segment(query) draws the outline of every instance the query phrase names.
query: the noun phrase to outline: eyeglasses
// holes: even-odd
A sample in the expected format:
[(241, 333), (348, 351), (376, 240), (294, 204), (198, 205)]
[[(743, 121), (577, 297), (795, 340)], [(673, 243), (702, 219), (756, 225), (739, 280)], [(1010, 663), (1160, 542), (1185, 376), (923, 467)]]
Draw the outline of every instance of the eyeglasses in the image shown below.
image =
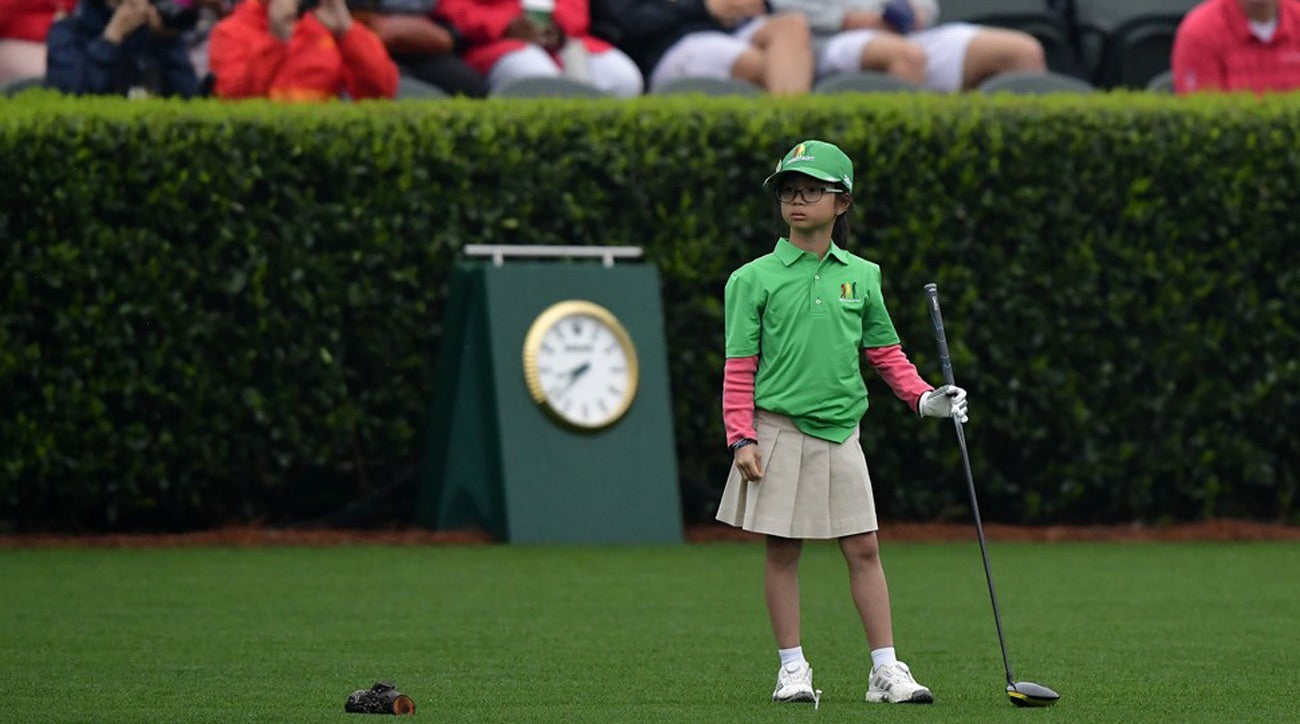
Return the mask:
[(801, 197), (804, 203), (814, 204), (820, 201), (826, 193), (839, 194), (845, 191), (832, 187), (811, 187), (807, 188), (787, 187), (782, 187), (777, 190), (777, 199), (783, 203), (793, 203), (797, 195)]

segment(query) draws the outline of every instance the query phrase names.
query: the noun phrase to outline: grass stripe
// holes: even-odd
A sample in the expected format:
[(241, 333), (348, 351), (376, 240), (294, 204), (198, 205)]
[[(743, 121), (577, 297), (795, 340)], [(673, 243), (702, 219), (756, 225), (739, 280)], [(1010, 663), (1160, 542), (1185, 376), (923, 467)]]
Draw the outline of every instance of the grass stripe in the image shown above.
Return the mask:
[(0, 550), (0, 683), (6, 721), (176, 722), (355, 721), (341, 709), (348, 692), (389, 678), (417, 701), (417, 718), (442, 722), (588, 722), (914, 721), (999, 722), (1027, 716), (1055, 722), (1274, 722), (1300, 719), (1292, 694), (1299, 657), (1300, 543), (991, 544), (991, 558), (1016, 675), (1058, 689), (1063, 701), (1050, 711), (1014, 710), (1001, 692), (1002, 666), (976, 545), (885, 543), (884, 557), (892, 591), (899, 652), (939, 699), (933, 707), (886, 707), (862, 703), (869, 657), (838, 552), (831, 543), (809, 544), (802, 568), (804, 644), (824, 694), (820, 711), (768, 702), (777, 664), (761, 596), (762, 546), (747, 543), (630, 547), (509, 546), (102, 550), (98, 549)]

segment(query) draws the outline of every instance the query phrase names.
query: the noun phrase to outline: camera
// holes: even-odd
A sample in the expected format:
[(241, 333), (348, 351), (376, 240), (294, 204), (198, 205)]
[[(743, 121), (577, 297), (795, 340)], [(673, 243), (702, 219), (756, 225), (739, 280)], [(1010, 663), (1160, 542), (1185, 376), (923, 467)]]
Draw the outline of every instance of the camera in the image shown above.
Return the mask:
[(184, 32), (194, 28), (197, 23), (199, 16), (198, 10), (189, 3), (176, 0), (150, 0), (161, 20), (164, 28), (180, 32)]

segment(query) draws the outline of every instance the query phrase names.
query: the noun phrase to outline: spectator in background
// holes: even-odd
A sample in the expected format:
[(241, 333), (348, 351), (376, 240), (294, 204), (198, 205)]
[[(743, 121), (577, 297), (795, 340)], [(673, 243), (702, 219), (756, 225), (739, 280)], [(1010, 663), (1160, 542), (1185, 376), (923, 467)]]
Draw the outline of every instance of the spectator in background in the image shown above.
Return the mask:
[(805, 13), (815, 37), (818, 77), (867, 70), (887, 73), (936, 91), (947, 92), (970, 89), (998, 73), (1010, 71), (1044, 72), (1047, 68), (1042, 44), (1025, 32), (960, 23), (934, 24), (940, 14), (936, 0), (772, 0), (776, 8)]
[(210, 95), (213, 80), (210, 72), (208, 47), (211, 31), (219, 21), (233, 11), (235, 0), (189, 0), (196, 11), (196, 22), (194, 27), (181, 35), (187, 48), (191, 62), (200, 81), (201, 94)]
[(379, 38), (371, 30), (354, 21), (344, 0), (319, 0), (319, 6), (312, 8), (315, 0), (307, 0), (301, 8), (298, 0), (243, 0), (230, 15), (217, 23), (209, 40), (209, 66), (215, 77), (215, 95), (225, 98), (268, 97), (275, 100), (312, 101), (337, 98), (344, 94), (353, 99), (393, 98), (398, 86), (398, 69)]
[(40, 78), (45, 76), (47, 55), (46, 38), (52, 23), (68, 14), (75, 5), (75, 0), (0, 0), (0, 84), (26, 78)]
[(73, 14), (54, 23), (48, 34), (47, 84), (63, 92), (79, 94), (112, 94), (134, 97), (149, 95), (192, 97), (198, 93), (198, 81), (180, 34), (193, 19), (173, 4), (162, 11), (148, 0), (81, 0)]
[(516, 78), (565, 75), (586, 82), (611, 95), (625, 97), (640, 95), (644, 87), (644, 81), (635, 63), (624, 53), (607, 42), (590, 34), (591, 20), (588, 0), (554, 0), (526, 10), (521, 0), (440, 0), (435, 14), (456, 30), (464, 41), (463, 59), (486, 77), (489, 87), (496, 88)]
[(651, 90), (678, 78), (693, 77), (733, 78), (749, 82), (776, 94), (789, 95), (809, 92), (813, 79), (813, 54), (807, 22), (801, 15), (788, 13), (774, 14), (764, 0), (603, 0), (597, 11), (598, 28), (635, 59), (645, 75)]
[(1300, 88), (1300, 4), (1294, 0), (1208, 0), (1194, 7), (1180, 23), (1175, 37), (1171, 61), (1175, 92), (1181, 94), (1203, 91), (1282, 91)]
[(488, 87), (484, 76), (467, 65), (457, 54), (459, 39), (454, 30), (448, 23), (436, 21), (433, 16), (438, 0), (375, 0), (373, 10), (354, 13), (355, 17), (378, 35), (403, 75), (433, 86), (449, 94), (473, 97), (487, 96)]

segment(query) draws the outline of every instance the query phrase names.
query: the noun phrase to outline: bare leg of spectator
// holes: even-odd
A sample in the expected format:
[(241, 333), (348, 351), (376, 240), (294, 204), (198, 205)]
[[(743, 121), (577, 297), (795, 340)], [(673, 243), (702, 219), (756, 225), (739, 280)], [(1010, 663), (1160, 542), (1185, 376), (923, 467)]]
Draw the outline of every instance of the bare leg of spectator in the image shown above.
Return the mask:
[(923, 49), (899, 36), (885, 33), (879, 33), (863, 47), (861, 65), (862, 69), (886, 73), (922, 86), (926, 79), (926, 66), (927, 56)]
[(814, 63), (810, 34), (806, 19), (798, 13), (782, 13), (769, 17), (751, 38), (754, 48), (743, 53), (732, 67), (732, 76), (763, 86), (772, 94), (787, 95), (806, 93), (812, 88)]
[(10, 39), (12, 40), (0, 40), (0, 83), (27, 78), (44, 77), (46, 70), (46, 59), (47, 51), (44, 43)]
[(1019, 31), (991, 28), (982, 28), (971, 41), (967, 49), (964, 61), (962, 85), (964, 89), (974, 88), (984, 80), (998, 73), (1010, 71), (1042, 72), (1046, 70), (1044, 51), (1039, 42), (1030, 35)]

